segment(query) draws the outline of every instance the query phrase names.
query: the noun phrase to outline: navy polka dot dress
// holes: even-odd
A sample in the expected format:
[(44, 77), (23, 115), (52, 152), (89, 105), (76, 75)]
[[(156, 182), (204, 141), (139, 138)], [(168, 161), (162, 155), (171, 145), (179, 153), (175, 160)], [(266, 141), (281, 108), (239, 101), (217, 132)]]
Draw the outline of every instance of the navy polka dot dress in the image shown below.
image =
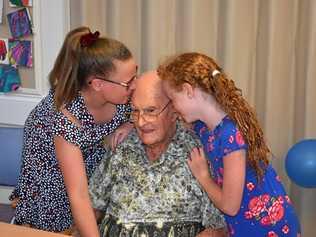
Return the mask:
[(71, 227), (72, 223), (72, 217), (69, 202), (64, 184), (62, 175), (57, 162), (53, 140), (53, 136), (61, 136), (70, 143), (74, 144), (80, 148), (83, 154), (87, 176), (90, 177), (105, 152), (102, 143), (103, 138), (114, 131), (120, 125), (128, 120), (128, 115), (131, 108), (127, 105), (117, 105), (116, 113), (110, 122), (103, 124), (95, 124), (92, 116), (88, 111), (84, 103), (83, 97), (80, 95), (71, 103), (65, 108), (80, 122), (81, 126), (78, 126), (70, 121), (66, 116), (54, 109), (53, 100), (53, 91), (51, 91), (32, 111), (26, 121), (24, 129), (24, 143), (22, 155), (22, 166), (20, 175), (17, 186), (10, 197), (11, 200), (17, 197), (20, 199), (16, 208), (15, 219), (16, 224), (29, 224), (33, 227), (50, 231), (62, 231)]

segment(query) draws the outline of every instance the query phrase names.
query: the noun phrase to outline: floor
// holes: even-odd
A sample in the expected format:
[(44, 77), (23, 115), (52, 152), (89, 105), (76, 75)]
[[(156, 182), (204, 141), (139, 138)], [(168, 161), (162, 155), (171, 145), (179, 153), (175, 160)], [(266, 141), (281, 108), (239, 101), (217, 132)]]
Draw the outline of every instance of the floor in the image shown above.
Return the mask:
[(1, 222), (5, 222), (10, 223), (11, 220), (14, 214), (14, 209), (10, 206), (12, 205), (6, 204), (0, 204), (0, 220)]

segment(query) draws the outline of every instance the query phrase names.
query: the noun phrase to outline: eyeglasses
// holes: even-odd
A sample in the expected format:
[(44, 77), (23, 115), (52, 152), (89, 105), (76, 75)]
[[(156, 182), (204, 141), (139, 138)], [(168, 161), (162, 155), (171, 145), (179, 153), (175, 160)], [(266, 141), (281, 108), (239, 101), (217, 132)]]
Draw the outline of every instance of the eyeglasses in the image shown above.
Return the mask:
[(142, 112), (141, 114), (141, 110), (133, 109), (132, 108), (130, 120), (131, 122), (135, 122), (140, 118), (138, 117), (142, 116), (142, 118), (148, 122), (153, 122), (158, 118), (160, 114), (162, 114), (171, 102), (171, 100), (169, 100), (167, 104), (158, 112), (157, 113), (156, 109), (150, 109), (152, 108), (142, 110)]
[[(129, 81), (125, 82), (118, 82), (107, 79), (103, 77), (97, 76), (94, 77), (97, 79), (98, 79), (108, 82), (118, 85), (119, 85), (126, 88), (126, 90), (129, 90), (132, 83), (137, 77), (136, 75), (132, 77)], [(91, 84), (91, 81), (88, 83)]]

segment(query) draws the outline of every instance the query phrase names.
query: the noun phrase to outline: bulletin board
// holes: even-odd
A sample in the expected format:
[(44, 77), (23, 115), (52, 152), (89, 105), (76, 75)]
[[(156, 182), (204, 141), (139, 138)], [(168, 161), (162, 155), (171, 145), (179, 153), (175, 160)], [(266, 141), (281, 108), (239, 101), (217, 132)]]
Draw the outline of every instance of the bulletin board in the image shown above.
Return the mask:
[[(2, 15), (0, 15), (1, 19), (0, 24), (0, 39), (11, 39), (11, 46), (14, 42), (15, 39), (19, 42), (23, 41), (24, 42), (30, 41), (31, 43), (27, 46), (30, 46), (31, 50), (31, 57), (28, 61), (34, 62), (26, 64), (22, 63), (14, 65), (15, 69), (16, 68), (21, 80), (20, 88), (35, 89), (35, 83), (34, 60), (34, 53), (33, 34), (27, 35), (22, 35), (13, 37), (9, 22), (7, 15), (13, 13), (17, 11), (24, 11), (25, 8), (29, 15), (31, 22), (33, 17), (32, 4), (32, 0), (25, 0), (27, 1), (22, 0), (18, 1), (18, 0), (14, 1), (6, 0), (0, 0), (0, 14), (2, 9)], [(26, 6), (12, 6), (12, 2), (26, 4)], [(1, 66), (5, 64), (0, 61)], [(10, 4), (11, 1), (11, 5)]]

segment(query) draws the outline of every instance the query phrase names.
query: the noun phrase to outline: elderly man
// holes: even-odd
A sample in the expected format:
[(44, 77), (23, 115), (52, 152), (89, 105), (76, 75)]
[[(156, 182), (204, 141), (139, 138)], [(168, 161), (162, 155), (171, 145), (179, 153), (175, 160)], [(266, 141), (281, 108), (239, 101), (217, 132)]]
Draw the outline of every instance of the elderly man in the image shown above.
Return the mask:
[(181, 126), (177, 121), (177, 115), (168, 99), (163, 92), (161, 82), (156, 72), (147, 72), (136, 81), (136, 88), (132, 97), (132, 112), (131, 116), (136, 129), (131, 132), (128, 136), (117, 148), (114, 154), (106, 154), (91, 179), (89, 189), (93, 206), (97, 210), (106, 212), (106, 214), (100, 226), (103, 237), (128, 236), (134, 237), (142, 236), (146, 237), (163, 236), (185, 237), (202, 236), (223, 236), (224, 220), (221, 214), (210, 202), (206, 194), (192, 175), (187, 164), (187, 158), (191, 149), (199, 144), (190, 131)]

